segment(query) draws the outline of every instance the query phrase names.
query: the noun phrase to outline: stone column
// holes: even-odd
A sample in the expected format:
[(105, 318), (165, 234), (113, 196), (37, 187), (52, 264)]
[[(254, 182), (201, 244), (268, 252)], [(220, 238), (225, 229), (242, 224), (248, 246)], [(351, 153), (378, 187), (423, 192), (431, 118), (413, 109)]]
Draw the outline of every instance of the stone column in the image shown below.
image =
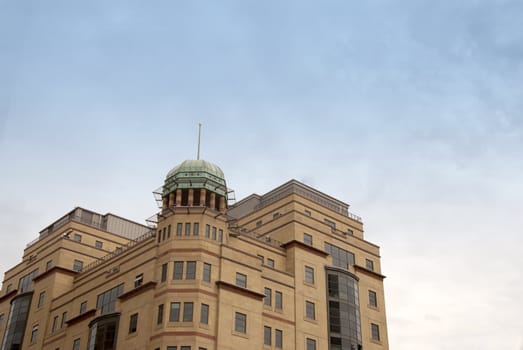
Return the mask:
[(210, 205), (209, 203), (210, 208), (214, 209), (215, 208), (216, 200), (216, 194), (213, 192), (211, 192), (210, 197)]
[(182, 200), (182, 191), (181, 189), (177, 189), (176, 192), (176, 206), (181, 206)]
[(173, 207), (175, 203), (175, 194), (176, 193), (172, 192), (169, 194), (168, 205), (169, 207)]
[(206, 203), (206, 189), (202, 188), (200, 191), (200, 206), (204, 206), (208, 205)]
[(165, 209), (169, 206), (169, 199), (168, 195), (166, 195), (162, 197), (162, 208)]
[(219, 196), (219, 211), (221, 212), (225, 212), (226, 207), (225, 202), (225, 197), (223, 196)]
[(188, 206), (193, 206), (194, 198), (194, 189), (189, 189), (188, 192)]

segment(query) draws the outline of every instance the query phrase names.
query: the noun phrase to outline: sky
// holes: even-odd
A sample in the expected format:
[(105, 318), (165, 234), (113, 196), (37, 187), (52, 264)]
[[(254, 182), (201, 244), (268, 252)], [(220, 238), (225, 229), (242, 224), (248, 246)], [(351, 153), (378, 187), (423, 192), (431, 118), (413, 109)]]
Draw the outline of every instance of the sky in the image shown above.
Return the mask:
[(381, 246), (390, 348), (396, 350), (435, 349), (523, 350), (523, 253), (521, 202), (523, 190), (523, 1), (497, 0), (431, 1), (427, 0), (311, 1), (140, 1), (0, 0), (0, 274), (20, 261), (25, 244), (38, 237), (38, 232), (78, 205), (102, 213), (111, 212), (142, 223), (157, 211), (152, 191), (160, 187), (168, 171), (183, 160), (196, 158), (197, 122), (203, 122), (201, 157), (219, 165), (238, 200), (252, 193), (262, 194), (293, 178), (350, 204), (350, 210), (364, 218), (366, 239)]

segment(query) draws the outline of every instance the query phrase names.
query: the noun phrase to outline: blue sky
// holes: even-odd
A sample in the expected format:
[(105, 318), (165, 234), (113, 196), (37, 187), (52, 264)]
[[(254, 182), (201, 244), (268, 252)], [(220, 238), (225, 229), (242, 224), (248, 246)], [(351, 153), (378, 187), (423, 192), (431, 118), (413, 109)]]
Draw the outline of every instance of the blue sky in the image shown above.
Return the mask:
[(254, 192), (264, 193), (293, 177), (351, 204), (351, 210), (365, 218), (366, 238), (382, 247), (391, 349), (523, 349), (523, 323), (519, 314), (523, 307), (521, 204), (523, 193), (523, 87), (523, 2), (502, 0), (432, 1), (222, 1), (20, 1), (0, 1), (0, 239), (0, 272), (18, 262), (25, 244), (38, 236), (37, 232), (75, 206), (117, 214), (142, 222), (156, 211), (151, 191), (159, 187), (170, 167), (196, 155), (197, 121), (203, 121), (202, 157), (221, 166), (238, 199)]

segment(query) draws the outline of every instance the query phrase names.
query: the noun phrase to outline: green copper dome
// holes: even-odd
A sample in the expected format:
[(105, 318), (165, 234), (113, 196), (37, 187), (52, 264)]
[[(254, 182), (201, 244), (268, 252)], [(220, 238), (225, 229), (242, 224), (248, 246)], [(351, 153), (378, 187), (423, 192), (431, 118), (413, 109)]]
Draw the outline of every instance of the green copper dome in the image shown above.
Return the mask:
[(200, 188), (204, 188), (226, 197), (227, 193), (227, 189), (223, 171), (218, 166), (204, 160), (186, 160), (175, 167), (167, 174), (164, 185), (163, 191), (164, 195), (176, 190), (176, 189), (191, 188), (197, 189)]

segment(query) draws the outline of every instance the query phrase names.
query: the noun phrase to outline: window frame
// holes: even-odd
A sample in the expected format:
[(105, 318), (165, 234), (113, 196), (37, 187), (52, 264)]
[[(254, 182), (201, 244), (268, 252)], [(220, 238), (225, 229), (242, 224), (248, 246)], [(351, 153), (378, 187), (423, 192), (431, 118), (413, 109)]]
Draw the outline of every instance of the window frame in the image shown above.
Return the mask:
[(315, 303), (311, 301), (307, 300), (305, 302), (305, 315), (306, 319), (311, 320), (316, 320), (315, 315), (316, 317), (315, 308)]
[(306, 265), (305, 264), (304, 275), (304, 282), (309, 284), (314, 285), (315, 283), (314, 268), (310, 266)]
[(138, 318), (138, 313), (133, 313), (135, 314), (130, 315), (129, 324), (129, 334), (135, 333), (137, 332)]
[(239, 272), (236, 272), (236, 286), (244, 288), (247, 288), (247, 275)]
[(243, 313), (239, 312), (235, 312), (234, 323), (234, 331), (238, 333), (246, 334), (247, 332), (247, 315)]

